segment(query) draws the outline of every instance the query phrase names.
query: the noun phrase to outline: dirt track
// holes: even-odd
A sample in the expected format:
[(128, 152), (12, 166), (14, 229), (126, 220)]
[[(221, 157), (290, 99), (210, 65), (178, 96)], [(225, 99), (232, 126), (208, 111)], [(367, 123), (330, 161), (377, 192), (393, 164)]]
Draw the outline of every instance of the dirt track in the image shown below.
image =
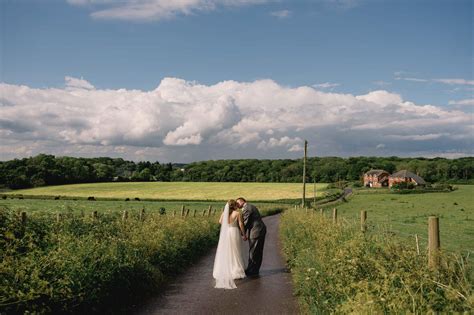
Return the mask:
[(236, 281), (237, 289), (231, 290), (215, 289), (212, 271), (215, 254), (215, 248), (182, 275), (178, 276), (174, 282), (168, 286), (164, 292), (153, 298), (144, 305), (135, 309), (134, 314), (292, 314), (297, 313), (296, 300), (292, 294), (291, 274), (287, 272), (283, 259), (280, 253), (280, 246), (278, 236), (278, 226), (280, 219), (279, 215), (264, 218), (267, 230), (262, 267), (258, 278), (248, 278)]

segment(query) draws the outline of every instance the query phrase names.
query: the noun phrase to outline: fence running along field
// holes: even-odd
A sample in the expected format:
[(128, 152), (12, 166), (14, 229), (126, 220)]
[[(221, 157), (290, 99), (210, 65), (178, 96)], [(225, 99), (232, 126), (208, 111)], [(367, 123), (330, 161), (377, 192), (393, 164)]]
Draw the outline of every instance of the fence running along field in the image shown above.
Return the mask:
[[(294, 205), (295, 210), (300, 209), (306, 213), (314, 215), (318, 213), (323, 216), (330, 215), (332, 219), (333, 224), (343, 223), (349, 225), (353, 225), (360, 224), (361, 233), (367, 233), (378, 234), (384, 237), (394, 237), (404, 241), (411, 242), (416, 249), (418, 255), (420, 255), (423, 248), (428, 255), (428, 266), (436, 269), (439, 265), (439, 261), (438, 257), (441, 249), (440, 226), (440, 218), (436, 216), (429, 216), (425, 231), (421, 231), (411, 234), (398, 229), (393, 229), (393, 223), (389, 221), (375, 223), (369, 221), (367, 211), (363, 210), (360, 211), (360, 223), (356, 222), (353, 217), (349, 219), (339, 216), (337, 208), (333, 208), (330, 214), (322, 208), (316, 209)], [(471, 254), (474, 254), (474, 248), (466, 248), (460, 253), (466, 255), (468, 261)], [(396, 226), (407, 226), (413, 228), (411, 224), (396, 222)]]
[(296, 294), (299, 298), (303, 312), (312, 313), (386, 313), (405, 311), (416, 313), (423, 313), (436, 311), (447, 312), (472, 310), (474, 306), (472, 265), (470, 259), (471, 249), (458, 253), (442, 250), (438, 217), (429, 217), (425, 229), (427, 246), (420, 245), (420, 237), (416, 234), (402, 235), (370, 222), (370, 212), (361, 211), (358, 220), (352, 218), (348, 219), (340, 215), (336, 207), (328, 210), (297, 207), (283, 213), (280, 231), (284, 252), (291, 270)]

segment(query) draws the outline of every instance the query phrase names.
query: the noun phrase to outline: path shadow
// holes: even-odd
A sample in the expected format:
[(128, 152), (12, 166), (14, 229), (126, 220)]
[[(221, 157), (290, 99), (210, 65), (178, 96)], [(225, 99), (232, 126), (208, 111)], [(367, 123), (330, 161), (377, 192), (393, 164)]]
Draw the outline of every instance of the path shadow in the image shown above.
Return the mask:
[(258, 276), (255, 276), (247, 277), (243, 279), (239, 279), (235, 280), (236, 282), (241, 284), (267, 277), (279, 274), (290, 273), (290, 270), (287, 268), (276, 268), (278, 269), (261, 270)]

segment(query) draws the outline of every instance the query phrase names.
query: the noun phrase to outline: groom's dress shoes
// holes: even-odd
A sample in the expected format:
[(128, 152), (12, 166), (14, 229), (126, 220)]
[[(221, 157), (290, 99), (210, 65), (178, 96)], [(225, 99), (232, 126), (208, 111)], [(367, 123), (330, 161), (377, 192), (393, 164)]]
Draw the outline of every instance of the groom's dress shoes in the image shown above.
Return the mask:
[(246, 270), (245, 269), (245, 273), (247, 277), (258, 277), (259, 275), (258, 271), (257, 273), (253, 272), (249, 272)]

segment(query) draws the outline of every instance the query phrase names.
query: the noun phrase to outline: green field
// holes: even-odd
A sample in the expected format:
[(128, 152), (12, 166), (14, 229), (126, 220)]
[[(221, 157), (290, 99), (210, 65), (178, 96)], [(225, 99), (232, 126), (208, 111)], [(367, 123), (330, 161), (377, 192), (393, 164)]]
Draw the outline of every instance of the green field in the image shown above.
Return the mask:
[[(302, 189), (302, 185), (298, 183), (261, 183), (197, 182), (119, 182), (113, 183), (75, 184), (71, 185), (51, 186), (30, 189), (16, 190), (12, 193), (19, 194), (41, 196), (54, 196), (87, 197), (92, 196), (100, 198), (117, 198), (121, 199), (130, 198), (162, 199), (171, 200), (225, 200), (242, 196), (249, 200), (264, 200), (295, 199), (301, 197)], [(319, 197), (326, 188), (327, 184), (318, 183), (316, 189)], [(313, 184), (306, 186), (307, 196), (313, 197)]]
[[(187, 210), (189, 208), (192, 215), (196, 209), (197, 215), (202, 215), (203, 211), (207, 209), (211, 206), (219, 212), (225, 204), (225, 202), (219, 201), (202, 202), (198, 201), (123, 201), (106, 200), (100, 201), (76, 200), (62, 200), (40, 199), (7, 199), (5, 200), (0, 200), (0, 207), (6, 207), (15, 211), (40, 212), (65, 213), (71, 212), (79, 215), (82, 211), (86, 214), (90, 213), (95, 210), (101, 213), (121, 212), (127, 210), (132, 215), (138, 215), (142, 208), (151, 213), (159, 212), (160, 208), (165, 208), (167, 214), (171, 215), (175, 212), (180, 215), (183, 204)], [(255, 205), (260, 209), (263, 214), (268, 210), (284, 207), (284, 205), (270, 202), (256, 202)]]
[(348, 198), (348, 203), (337, 204), (338, 214), (341, 218), (358, 223), (360, 219), (360, 211), (366, 209), (369, 228), (376, 231), (389, 231), (415, 244), (414, 234), (418, 234), (421, 248), (425, 248), (427, 244), (428, 216), (435, 215), (440, 218), (440, 231), (441, 247), (449, 250), (474, 252), (474, 185), (459, 185), (457, 190), (447, 193), (432, 193), (403, 195), (390, 193), (383, 189), (375, 189), (371, 192), (364, 190), (355, 190), (353, 195)]

